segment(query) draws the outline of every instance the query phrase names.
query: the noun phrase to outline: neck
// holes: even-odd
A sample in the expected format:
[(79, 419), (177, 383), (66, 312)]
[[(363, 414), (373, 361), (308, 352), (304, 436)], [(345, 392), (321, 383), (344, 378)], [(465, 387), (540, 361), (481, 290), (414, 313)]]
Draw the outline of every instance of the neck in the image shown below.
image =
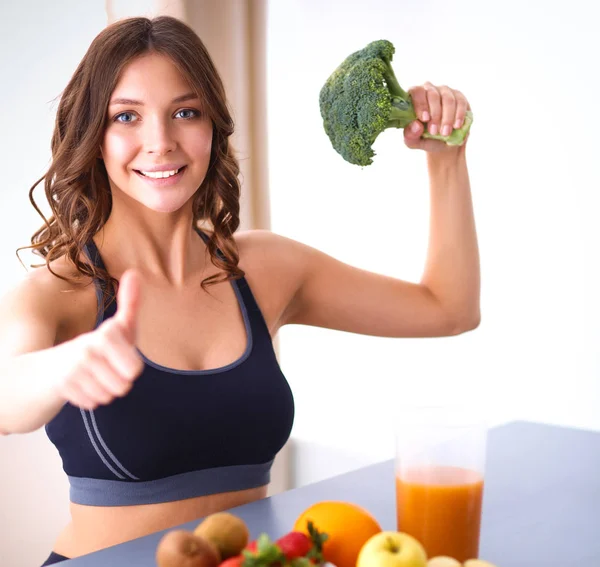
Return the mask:
[(158, 213), (138, 206), (138, 210), (121, 206), (113, 201), (113, 208), (109, 218), (103, 227), (94, 238), (109, 271), (113, 276), (118, 277), (127, 269), (133, 268), (139, 271), (145, 278), (179, 287), (204, 270), (207, 264), (204, 244), (193, 227), (193, 217), (191, 205), (173, 213)]

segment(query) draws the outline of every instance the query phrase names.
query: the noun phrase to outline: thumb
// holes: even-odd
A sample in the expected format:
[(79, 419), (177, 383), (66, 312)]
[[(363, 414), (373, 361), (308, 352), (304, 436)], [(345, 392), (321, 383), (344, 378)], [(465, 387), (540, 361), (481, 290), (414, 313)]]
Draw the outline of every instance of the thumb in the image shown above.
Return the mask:
[(141, 284), (139, 276), (135, 270), (127, 270), (123, 274), (119, 283), (117, 301), (118, 306), (115, 318), (124, 330), (127, 338), (133, 343), (136, 341), (137, 317), (141, 300)]
[(405, 143), (409, 148), (414, 149), (421, 149), (423, 145), (423, 141), (421, 137), (424, 131), (424, 126), (419, 120), (415, 120), (404, 128), (404, 137)]

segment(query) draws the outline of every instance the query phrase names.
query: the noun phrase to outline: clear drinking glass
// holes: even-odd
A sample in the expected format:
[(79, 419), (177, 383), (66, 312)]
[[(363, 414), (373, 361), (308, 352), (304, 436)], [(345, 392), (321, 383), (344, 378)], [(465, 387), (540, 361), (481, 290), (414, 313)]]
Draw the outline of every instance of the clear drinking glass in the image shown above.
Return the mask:
[(397, 511), (397, 529), (413, 536), (423, 544), (429, 557), (444, 555), (452, 557), (462, 562), (478, 557), (484, 482), (485, 462), (488, 426), (482, 415), (476, 409), (458, 406), (427, 407), (408, 406), (400, 408), (395, 433), (396, 443), (395, 475)]

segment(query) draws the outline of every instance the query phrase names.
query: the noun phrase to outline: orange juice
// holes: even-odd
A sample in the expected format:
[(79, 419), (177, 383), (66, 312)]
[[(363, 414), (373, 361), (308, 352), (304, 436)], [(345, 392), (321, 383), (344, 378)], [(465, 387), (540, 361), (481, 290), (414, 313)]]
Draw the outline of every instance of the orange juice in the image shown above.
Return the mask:
[(462, 468), (434, 466), (409, 469), (396, 476), (396, 489), (398, 530), (416, 537), (424, 546), (429, 557), (448, 555), (461, 562), (478, 557), (483, 490), (483, 478), (479, 473)]

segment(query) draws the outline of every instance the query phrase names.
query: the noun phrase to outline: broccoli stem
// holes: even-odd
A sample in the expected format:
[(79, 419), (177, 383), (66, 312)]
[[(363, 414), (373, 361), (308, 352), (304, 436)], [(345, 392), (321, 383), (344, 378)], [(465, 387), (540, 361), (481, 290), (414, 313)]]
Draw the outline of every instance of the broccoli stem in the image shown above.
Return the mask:
[(464, 122), (461, 128), (452, 130), (451, 134), (447, 136), (437, 135), (433, 135), (426, 131), (422, 135), (423, 138), (438, 140), (442, 141), (451, 146), (458, 146), (463, 144), (469, 132), (473, 119), (472, 111), (467, 111), (465, 117)]
[(406, 100), (410, 100), (410, 96), (407, 92), (403, 90), (398, 82), (393, 69), (389, 61), (384, 60), (387, 70), (384, 75), (385, 80), (389, 90), (393, 97), (397, 97)]
[(405, 127), (417, 118), (410, 98), (407, 100), (396, 97), (392, 97), (391, 105), (392, 104), (388, 122), (388, 127), (404, 128)]
[(389, 118), (389, 127), (403, 128), (413, 121), (417, 118), (415, 113), (410, 94), (402, 89), (396, 77), (390, 61), (384, 59), (386, 66), (386, 72), (384, 72), (384, 79), (392, 98), (392, 107)]

